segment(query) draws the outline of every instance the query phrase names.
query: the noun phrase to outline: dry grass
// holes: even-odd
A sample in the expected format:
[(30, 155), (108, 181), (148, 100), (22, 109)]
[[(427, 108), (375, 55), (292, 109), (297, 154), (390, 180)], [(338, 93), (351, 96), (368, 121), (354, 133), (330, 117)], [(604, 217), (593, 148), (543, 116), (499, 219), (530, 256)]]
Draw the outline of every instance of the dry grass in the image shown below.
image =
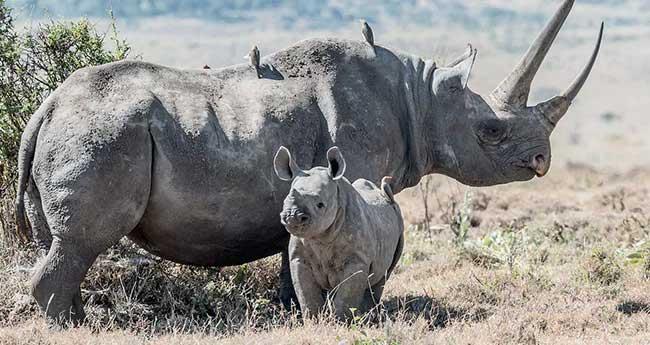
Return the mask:
[[(63, 331), (47, 330), (28, 294), (28, 272), (33, 259), (29, 251), (0, 255), (0, 344), (130, 344), (134, 343), (169, 344), (333, 344), (513, 344), (582, 343), (605, 344), (642, 343), (650, 338), (650, 281), (648, 277), (649, 246), (640, 242), (648, 238), (650, 219), (647, 214), (650, 174), (637, 170), (622, 175), (602, 174), (589, 169), (575, 168), (559, 171), (537, 182), (473, 190), (445, 178), (433, 177), (424, 193), (429, 203), (430, 230), (423, 227), (422, 189), (407, 190), (399, 196), (408, 226), (406, 251), (394, 276), (388, 283), (382, 310), (348, 325), (339, 324), (325, 316), (315, 321), (303, 321), (294, 313), (282, 310), (276, 296), (278, 257), (247, 265), (220, 270), (190, 268), (159, 260), (135, 248), (126, 241), (98, 259), (83, 286), (88, 322), (83, 327)], [(465, 219), (468, 225), (466, 237), (460, 239), (449, 229), (454, 220)]]

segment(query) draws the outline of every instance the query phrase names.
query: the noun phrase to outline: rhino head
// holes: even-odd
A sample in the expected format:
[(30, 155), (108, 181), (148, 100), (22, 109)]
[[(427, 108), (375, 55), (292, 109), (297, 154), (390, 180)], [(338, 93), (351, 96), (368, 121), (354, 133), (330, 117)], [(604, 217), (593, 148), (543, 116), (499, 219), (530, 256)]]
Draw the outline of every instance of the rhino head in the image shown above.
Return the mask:
[(562, 94), (536, 105), (528, 106), (528, 98), (532, 82), (534, 77), (572, 7), (574, 0), (565, 0), (561, 6), (513, 70), (488, 97), (483, 97), (471, 91), (466, 85), (476, 57), (476, 51), (470, 47), (467, 53), (446, 66), (436, 68), (431, 79), (433, 114), (439, 114), (423, 125), (433, 134), (427, 136), (435, 144), (428, 154), (430, 160), (435, 163), (429, 172), (446, 174), (465, 184), (476, 186), (494, 185), (515, 181), (521, 181), (543, 176), (549, 171), (551, 159), (550, 135), (556, 125), (566, 112), (585, 82), (596, 60), (603, 34), (602, 24), (596, 46), (587, 65), (570, 86)]
[(339, 193), (338, 180), (342, 179), (345, 171), (346, 165), (338, 147), (333, 147), (328, 150), (327, 155), (328, 167), (315, 167), (305, 171), (298, 167), (287, 148), (281, 146), (274, 158), (274, 168), (277, 176), (282, 180), (292, 182), (290, 192), (284, 200), (283, 209), (280, 215), (282, 223), (290, 234), (304, 238), (314, 238), (326, 232), (336, 220), (339, 207)]

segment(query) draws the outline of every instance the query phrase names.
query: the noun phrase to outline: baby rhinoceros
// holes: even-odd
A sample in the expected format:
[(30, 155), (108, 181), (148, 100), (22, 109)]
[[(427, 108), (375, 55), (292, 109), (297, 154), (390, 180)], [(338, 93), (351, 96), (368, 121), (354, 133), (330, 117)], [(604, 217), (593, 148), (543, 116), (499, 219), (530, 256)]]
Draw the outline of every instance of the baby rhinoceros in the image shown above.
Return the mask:
[(280, 179), (292, 182), (290, 191), (285, 199), (280, 220), (291, 235), (289, 247), (290, 269), (293, 283), (303, 315), (312, 315), (322, 310), (328, 300), (338, 319), (347, 321), (355, 314), (366, 312), (380, 301), (385, 283), (400, 257), (403, 245), (403, 222), (400, 209), (394, 200), (389, 177), (382, 179), (381, 188), (363, 178), (351, 183), (343, 176), (346, 164), (338, 147), (331, 147), (327, 153), (328, 167), (316, 167), (305, 171), (299, 168), (288, 149), (281, 147), (276, 154), (274, 161), (275, 172)]

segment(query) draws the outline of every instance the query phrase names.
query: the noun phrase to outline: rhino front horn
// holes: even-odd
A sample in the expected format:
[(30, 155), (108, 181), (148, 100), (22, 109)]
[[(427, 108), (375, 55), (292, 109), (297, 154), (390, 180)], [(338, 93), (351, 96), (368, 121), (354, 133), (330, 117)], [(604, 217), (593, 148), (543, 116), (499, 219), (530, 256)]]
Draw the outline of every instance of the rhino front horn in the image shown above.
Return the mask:
[[(565, 0), (519, 62), (508, 76), (503, 80), (491, 94), (491, 98), (499, 104), (513, 109), (526, 109), (532, 81), (572, 8), (575, 0)], [(570, 87), (561, 95), (533, 107), (535, 112), (541, 112), (554, 126), (563, 115), (584, 84), (592, 68), (598, 54), (602, 38), (604, 24), (602, 24), (596, 46), (589, 62)]]

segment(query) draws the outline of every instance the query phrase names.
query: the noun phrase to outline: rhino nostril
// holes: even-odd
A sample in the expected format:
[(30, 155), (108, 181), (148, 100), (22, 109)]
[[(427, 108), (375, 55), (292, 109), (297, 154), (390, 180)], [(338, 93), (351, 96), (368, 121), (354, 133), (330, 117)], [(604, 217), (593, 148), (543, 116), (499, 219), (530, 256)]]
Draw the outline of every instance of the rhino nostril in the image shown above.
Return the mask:
[(305, 214), (301, 214), (298, 218), (298, 219), (300, 222), (301, 223), (305, 223), (309, 221), (310, 217), (309, 215)]
[(546, 156), (543, 154), (538, 154), (532, 158), (532, 160), (530, 163), (530, 167), (534, 170), (537, 176), (540, 177), (544, 176), (548, 172), (550, 164), (547, 160)]

